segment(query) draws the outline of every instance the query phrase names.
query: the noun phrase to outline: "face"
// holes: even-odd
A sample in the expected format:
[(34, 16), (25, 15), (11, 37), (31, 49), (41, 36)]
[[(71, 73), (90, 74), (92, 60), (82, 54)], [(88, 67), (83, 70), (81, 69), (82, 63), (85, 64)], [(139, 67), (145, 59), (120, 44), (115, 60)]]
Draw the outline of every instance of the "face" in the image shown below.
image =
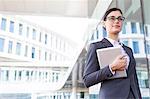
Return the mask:
[(104, 21), (104, 23), (107, 33), (116, 34), (117, 34), (121, 31), (124, 18), (120, 12), (118, 11), (114, 11), (110, 12), (107, 16), (106, 21)]

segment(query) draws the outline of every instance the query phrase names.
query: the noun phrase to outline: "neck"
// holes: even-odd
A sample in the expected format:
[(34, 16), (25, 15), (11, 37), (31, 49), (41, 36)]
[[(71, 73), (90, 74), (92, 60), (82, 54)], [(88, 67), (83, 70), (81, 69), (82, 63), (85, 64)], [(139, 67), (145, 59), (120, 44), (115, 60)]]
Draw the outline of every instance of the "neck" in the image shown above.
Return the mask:
[(116, 41), (120, 40), (119, 39), (117, 34), (113, 34), (109, 33), (108, 37)]

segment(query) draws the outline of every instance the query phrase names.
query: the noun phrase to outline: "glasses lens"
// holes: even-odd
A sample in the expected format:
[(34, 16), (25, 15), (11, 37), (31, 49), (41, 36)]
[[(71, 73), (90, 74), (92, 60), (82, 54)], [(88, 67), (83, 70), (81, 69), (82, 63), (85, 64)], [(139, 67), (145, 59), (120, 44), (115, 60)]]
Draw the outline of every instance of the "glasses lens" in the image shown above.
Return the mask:
[(119, 20), (117, 21), (124, 21), (125, 18), (121, 16), (117, 17), (119, 18), (115, 18)]
[(108, 16), (108, 20), (113, 21), (117, 20), (116, 19), (114, 16), (110, 16), (109, 18)]
[(124, 21), (125, 17), (121, 16), (120, 16), (116, 18), (115, 16), (111, 16), (106, 18), (111, 21), (115, 21), (117, 19), (119, 21)]

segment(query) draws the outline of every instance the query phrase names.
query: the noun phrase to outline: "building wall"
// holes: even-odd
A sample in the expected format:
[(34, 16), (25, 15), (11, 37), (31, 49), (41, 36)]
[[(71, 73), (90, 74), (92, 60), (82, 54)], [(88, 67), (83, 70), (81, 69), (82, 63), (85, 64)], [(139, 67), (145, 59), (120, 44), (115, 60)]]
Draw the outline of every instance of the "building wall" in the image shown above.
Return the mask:
[[(20, 18), (14, 16), (4, 15), (0, 15), (0, 63), (1, 61), (0, 68), (0, 81), (1, 85), (4, 84), (8, 83), (8, 88), (10, 84), (15, 84), (19, 86), (20, 83), (24, 84), (25, 82), (24, 88), (26, 84), (37, 84), (38, 86), (38, 83), (47, 84), (52, 85), (53, 83), (57, 83), (66, 74), (67, 70), (70, 66), (70, 62), (74, 59), (73, 55), (75, 54), (72, 51), (77, 48), (76, 44), (67, 38), (64, 37), (53, 31), (44, 28), (36, 24), (34, 24)], [(41, 93), (39, 96), (39, 94), (31, 93), (27, 94), (23, 92), (22, 91), (23, 95), (18, 93), (14, 91), (13, 93), (8, 93), (3, 90), (4, 91), (0, 93), (0, 98), (6, 99), (11, 97), (10, 96), (10, 95), (14, 97), (11, 98), (19, 98), (19, 96), (23, 99), (41, 99), (45, 97), (49, 97), (51, 99), (61, 99), (65, 97), (65, 99), (69, 99), (70, 95), (71, 96), (70, 92), (65, 92), (61, 91), (45, 94)], [(33, 65), (31, 64), (28, 67), (28, 63), (33, 63)], [(35, 66), (34, 64), (35, 62), (36, 64)], [(4, 65), (2, 63), (3, 61)], [(35, 98), (32, 97), (37, 97)]]
[(61, 36), (54, 32), (43, 28), (39, 26), (28, 22), (21, 19), (18, 19), (13, 16), (0, 15), (0, 39), (1, 43), (0, 50), (1, 56), (12, 59), (12, 60), (16, 58), (17, 60), (24, 61), (39, 61), (43, 62), (62, 61), (67, 61), (72, 59), (69, 54), (71, 54), (71, 52), (75, 47), (76, 46), (71, 46), (75, 44), (75, 43), (71, 41), (66, 38)]

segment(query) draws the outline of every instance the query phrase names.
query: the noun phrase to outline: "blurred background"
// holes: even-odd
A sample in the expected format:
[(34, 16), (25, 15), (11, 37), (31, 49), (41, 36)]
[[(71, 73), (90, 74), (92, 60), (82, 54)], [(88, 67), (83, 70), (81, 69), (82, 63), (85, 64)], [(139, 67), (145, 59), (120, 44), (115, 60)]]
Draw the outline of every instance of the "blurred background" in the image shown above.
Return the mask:
[(150, 60), (150, 5), (150, 0), (0, 0), (0, 99), (98, 99), (98, 92), (100, 84), (87, 88), (84, 85), (82, 78), (87, 50), (90, 43), (98, 41), (107, 36), (106, 31), (102, 27), (100, 23), (101, 19), (108, 8), (114, 7), (118, 7), (122, 10), (125, 17), (126, 18), (123, 27), (122, 31), (120, 33), (121, 42), (128, 46), (132, 48), (137, 64), (136, 68), (141, 91), (143, 99), (150, 99), (150, 66), (149, 68)]

